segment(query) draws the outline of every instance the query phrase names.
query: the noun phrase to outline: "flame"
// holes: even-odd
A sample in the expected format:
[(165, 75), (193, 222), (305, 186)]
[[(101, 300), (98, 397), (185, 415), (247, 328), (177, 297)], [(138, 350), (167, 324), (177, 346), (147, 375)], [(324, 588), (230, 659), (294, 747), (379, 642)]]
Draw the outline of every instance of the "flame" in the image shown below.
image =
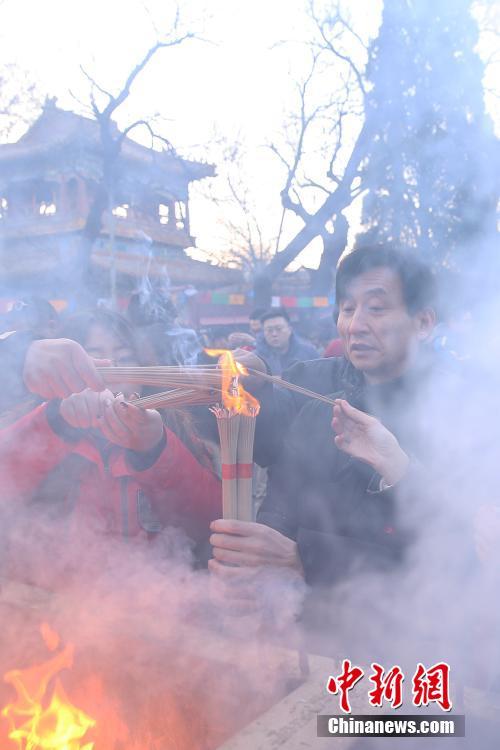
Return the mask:
[[(67, 696), (57, 674), (63, 669), (71, 667), (73, 663), (74, 647), (69, 643), (64, 649), (45, 662), (23, 670), (12, 670), (4, 675), (4, 680), (16, 689), (17, 699), (2, 710), (2, 714), (10, 724), (9, 738), (15, 742), (19, 750), (93, 750), (94, 742), (81, 743), (88, 731), (96, 724), (95, 720), (73, 705)], [(59, 642), (58, 636), (45, 622), (41, 628), (42, 634), (49, 649), (55, 650)], [(47, 695), (50, 681), (54, 678), (54, 685), (50, 699)]]
[(219, 356), (219, 365), (221, 370), (222, 382), (222, 400), (224, 407), (233, 413), (239, 413), (248, 416), (255, 416), (258, 414), (260, 407), (259, 401), (244, 389), (240, 381), (240, 375), (247, 376), (249, 373), (243, 365), (235, 360), (231, 351), (223, 349), (204, 349), (209, 356)]

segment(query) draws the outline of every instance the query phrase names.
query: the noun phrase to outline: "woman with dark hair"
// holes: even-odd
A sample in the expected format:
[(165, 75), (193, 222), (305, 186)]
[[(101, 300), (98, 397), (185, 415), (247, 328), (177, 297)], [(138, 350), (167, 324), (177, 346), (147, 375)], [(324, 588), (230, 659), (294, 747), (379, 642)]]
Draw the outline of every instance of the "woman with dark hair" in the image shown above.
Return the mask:
[[(70, 518), (69, 525), (78, 533), (85, 527), (126, 537), (150, 537), (171, 526), (180, 527), (195, 544), (208, 540), (210, 521), (220, 516), (221, 506), (220, 481), (212, 471), (200, 443), (193, 435), (182, 412), (168, 413), (165, 420), (157, 410), (137, 408), (126, 401), (138, 387), (122, 384), (101, 392), (86, 389), (62, 399), (46, 402), (9, 427), (0, 431), (0, 474), (5, 495), (21, 496), (26, 500), (55, 511), (56, 516)], [(121, 366), (150, 364), (129, 322), (120, 315), (104, 310), (78, 314), (66, 322), (62, 335), (81, 344), (90, 356)]]

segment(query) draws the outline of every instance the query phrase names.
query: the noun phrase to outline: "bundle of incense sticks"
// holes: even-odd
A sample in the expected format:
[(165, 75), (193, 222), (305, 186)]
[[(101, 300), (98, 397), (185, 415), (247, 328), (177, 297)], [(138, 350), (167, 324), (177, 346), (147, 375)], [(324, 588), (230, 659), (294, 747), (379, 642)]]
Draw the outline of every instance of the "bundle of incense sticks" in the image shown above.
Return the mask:
[(254, 513), (252, 493), (253, 485), (253, 449), (256, 423), (257, 409), (253, 407), (248, 407), (249, 414), (240, 414), (240, 419), (237, 450), (237, 513), (236, 518), (245, 521), (254, 521)]
[(125, 382), (136, 384), (171, 387), (169, 390), (132, 400), (131, 404), (145, 408), (165, 408), (196, 404), (221, 402), (227, 406), (216, 405), (211, 408), (217, 419), (221, 450), (223, 506), (223, 517), (248, 521), (253, 520), (252, 484), (253, 468), (253, 449), (256, 418), (259, 408), (258, 402), (249, 394), (245, 393), (239, 382), (240, 375), (245, 373), (233, 360), (230, 353), (213, 350), (213, 354), (223, 354), (217, 365), (188, 367), (170, 366), (140, 367), (120, 367), (98, 368), (102, 376), (108, 384)]
[(187, 388), (176, 388), (171, 390), (157, 393), (147, 396), (131, 400), (130, 404), (146, 409), (178, 408), (188, 405), (206, 405), (213, 404), (220, 396), (220, 390), (217, 394), (213, 389), (209, 391), (195, 390)]
[(131, 403), (142, 408), (178, 408), (183, 406), (201, 404), (213, 404), (221, 399), (221, 371), (215, 366), (188, 367), (172, 366), (137, 367), (119, 367), (97, 368), (105, 381), (109, 385), (126, 382), (132, 384), (168, 387), (168, 390), (132, 400)]
[(233, 412), (229, 409), (217, 405), (210, 410), (216, 415), (221, 447), (223, 511), (223, 518), (250, 521), (254, 520), (252, 495), (253, 449), (257, 408), (249, 407), (250, 414), (240, 414)]
[[(191, 391), (199, 390), (207, 392), (207, 390), (220, 391), (222, 387), (222, 381), (225, 375), (224, 368), (217, 365), (213, 365), (188, 367), (172, 366), (140, 367), (117, 367), (97, 368), (105, 381), (110, 384), (128, 382), (126, 383), (149, 385), (174, 389), (185, 389)], [(335, 399), (313, 391), (252, 368), (248, 368), (247, 373), (314, 399), (320, 400), (331, 405), (335, 404)], [(190, 403), (187, 393), (184, 403), (179, 393), (178, 405)], [(209, 400), (200, 403), (214, 403), (217, 399)]]
[(172, 366), (137, 367), (110, 367), (98, 369), (104, 381), (109, 384), (120, 383), (140, 384), (167, 388), (188, 387), (192, 389), (205, 389), (213, 387), (221, 387), (221, 369), (215, 366), (196, 366), (192, 367)]
[(278, 385), (279, 386), (298, 393), (313, 399), (319, 400), (331, 405), (335, 405), (336, 399), (326, 396), (288, 381), (283, 380), (280, 376), (270, 375), (254, 368), (247, 368), (247, 373), (259, 377), (264, 380)]
[(218, 405), (210, 408), (216, 417), (220, 441), (221, 453), (222, 499), (223, 519), (238, 519), (238, 466), (237, 462), (239, 429), (240, 425), (240, 415)]

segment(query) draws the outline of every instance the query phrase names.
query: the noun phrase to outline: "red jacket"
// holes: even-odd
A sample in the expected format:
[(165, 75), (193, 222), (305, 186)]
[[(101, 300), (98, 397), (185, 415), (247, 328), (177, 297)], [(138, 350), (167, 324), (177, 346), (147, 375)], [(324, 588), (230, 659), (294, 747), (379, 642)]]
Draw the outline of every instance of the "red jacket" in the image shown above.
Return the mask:
[(208, 537), (210, 521), (221, 516), (221, 483), (214, 473), (203, 467), (175, 434), (165, 428), (166, 443), (150, 467), (141, 470), (134, 466), (134, 458), (142, 459), (140, 455), (107, 443), (108, 452), (106, 461), (95, 443), (82, 431), (74, 432), (78, 437), (76, 442), (69, 442), (55, 432), (48, 420), (48, 404), (43, 404), (12, 425), (0, 431), (0, 480), (3, 497), (23, 498), (29, 500), (34, 497), (44, 482), (59, 467), (63, 470), (58, 473), (65, 479), (64, 462), (72, 455), (80, 455), (84, 460), (78, 462), (78, 475), (58, 484), (67, 510), (71, 510), (72, 524), (77, 531), (85, 523), (100, 531), (113, 532), (128, 537), (141, 535), (149, 536), (169, 525), (182, 526), (191, 538), (197, 541)]

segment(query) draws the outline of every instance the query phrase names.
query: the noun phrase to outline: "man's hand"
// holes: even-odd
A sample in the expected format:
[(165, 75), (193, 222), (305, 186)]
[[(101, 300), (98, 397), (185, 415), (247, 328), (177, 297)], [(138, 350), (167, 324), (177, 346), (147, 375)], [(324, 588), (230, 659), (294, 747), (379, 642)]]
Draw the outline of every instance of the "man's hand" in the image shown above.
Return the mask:
[[(296, 542), (270, 527), (258, 523), (224, 519), (219, 519), (211, 523), (210, 527), (213, 532), (210, 539), (213, 549), (214, 559), (209, 561), (209, 567), (213, 572), (229, 579), (237, 577), (235, 569), (227, 566), (234, 566), (251, 568), (268, 566), (275, 567), (290, 568), (303, 576), (303, 570)], [(249, 570), (247, 577), (253, 577)]]
[[(234, 359), (246, 368), (267, 374), (267, 370), (264, 361), (257, 355), (253, 352), (238, 348), (232, 352)], [(246, 376), (242, 376), (242, 384), (245, 389), (251, 393), (257, 394), (267, 381), (256, 374), (251, 373)]]
[(387, 484), (392, 485), (399, 481), (406, 473), (409, 463), (409, 459), (394, 435), (377, 419), (353, 407), (346, 400), (338, 399), (333, 409), (332, 427), (336, 434), (334, 440), (338, 448), (352, 456), (370, 465), (383, 477)]
[(48, 339), (34, 341), (27, 350), (23, 373), (23, 378), (27, 389), (45, 399), (64, 398), (73, 393), (78, 393), (87, 387), (95, 391), (102, 391), (106, 388), (104, 383), (95, 366), (110, 366), (110, 361), (104, 360), (92, 359), (77, 342), (67, 339)]
[[(243, 332), (234, 332), (228, 335), (228, 344), (230, 349), (235, 350), (246, 347), (250, 347), (250, 351), (254, 349), (256, 345), (256, 339), (250, 334)], [(244, 351), (248, 351), (246, 348)]]

